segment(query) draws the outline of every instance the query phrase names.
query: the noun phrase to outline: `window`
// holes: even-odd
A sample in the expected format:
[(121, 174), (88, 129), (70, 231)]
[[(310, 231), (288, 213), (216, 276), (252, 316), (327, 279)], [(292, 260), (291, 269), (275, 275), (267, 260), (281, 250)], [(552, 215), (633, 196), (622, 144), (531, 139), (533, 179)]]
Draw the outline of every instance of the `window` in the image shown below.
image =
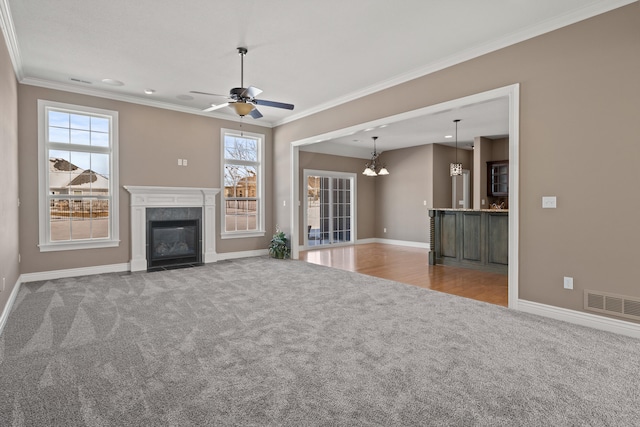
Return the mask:
[(264, 135), (222, 129), (222, 159), (223, 163), (222, 178), (224, 189), (222, 193), (224, 211), (223, 216), (224, 222), (222, 238), (264, 236), (264, 205), (263, 201), (264, 185), (264, 173), (262, 168), (264, 156)]
[(117, 246), (119, 242), (118, 219), (118, 179), (117, 168), (118, 112), (40, 100), (38, 104), (39, 139), (39, 251), (53, 251)]

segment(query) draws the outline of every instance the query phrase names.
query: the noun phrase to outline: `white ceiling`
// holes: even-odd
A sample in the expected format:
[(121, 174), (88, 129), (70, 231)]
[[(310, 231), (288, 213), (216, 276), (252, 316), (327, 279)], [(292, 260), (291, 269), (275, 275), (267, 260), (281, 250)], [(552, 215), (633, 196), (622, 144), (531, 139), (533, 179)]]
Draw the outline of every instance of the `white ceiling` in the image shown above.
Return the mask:
[[(244, 45), (249, 51), (244, 61), (244, 83), (264, 90), (257, 98), (296, 104), (293, 111), (260, 106), (263, 117), (255, 122), (269, 127), (290, 121), (485, 53), (633, 2), (629, 0), (347, 0), (302, 1), (298, 0), (193, 0), (184, 3), (171, 0), (115, 0), (105, 1), (69, 0), (0, 0), (0, 20), (19, 81), (23, 83), (66, 90), (200, 114), (200, 110), (212, 104), (224, 102), (224, 98), (189, 94), (194, 90), (227, 95), (230, 88), (240, 86), (240, 60), (236, 48)], [(378, 131), (379, 139), (410, 141), (414, 146), (421, 140), (433, 142), (453, 130), (452, 116), (429, 118), (431, 133), (427, 134), (423, 126), (412, 131), (395, 125)], [(462, 117), (461, 129), (477, 126), (486, 135), (505, 134), (505, 119), (484, 114), (475, 125)], [(238, 119), (229, 107), (206, 114), (214, 117)], [(124, 83), (121, 87), (105, 84), (102, 79), (114, 79)], [(369, 139), (368, 134), (344, 140)], [(144, 89), (156, 90), (152, 95), (145, 95)], [(481, 116), (486, 108), (476, 110)]]

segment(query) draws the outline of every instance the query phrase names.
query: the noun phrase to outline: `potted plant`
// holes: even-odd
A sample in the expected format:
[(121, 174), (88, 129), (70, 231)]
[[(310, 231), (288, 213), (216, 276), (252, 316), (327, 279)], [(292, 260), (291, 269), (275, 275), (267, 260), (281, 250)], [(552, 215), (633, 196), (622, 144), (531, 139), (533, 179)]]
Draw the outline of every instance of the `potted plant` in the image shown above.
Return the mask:
[(288, 245), (288, 239), (283, 231), (279, 230), (278, 226), (276, 226), (276, 231), (272, 238), (270, 242), (269, 249), (269, 253), (273, 258), (282, 259), (288, 258), (290, 255), (290, 248)]

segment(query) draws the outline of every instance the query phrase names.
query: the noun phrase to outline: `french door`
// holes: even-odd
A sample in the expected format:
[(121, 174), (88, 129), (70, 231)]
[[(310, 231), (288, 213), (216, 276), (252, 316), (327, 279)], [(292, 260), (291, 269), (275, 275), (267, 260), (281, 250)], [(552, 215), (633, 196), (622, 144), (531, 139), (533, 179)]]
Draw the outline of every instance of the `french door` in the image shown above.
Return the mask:
[(345, 243), (353, 243), (355, 239), (355, 202), (355, 174), (312, 170), (304, 170), (304, 182), (306, 186), (306, 200), (304, 216), (305, 246), (309, 247)]

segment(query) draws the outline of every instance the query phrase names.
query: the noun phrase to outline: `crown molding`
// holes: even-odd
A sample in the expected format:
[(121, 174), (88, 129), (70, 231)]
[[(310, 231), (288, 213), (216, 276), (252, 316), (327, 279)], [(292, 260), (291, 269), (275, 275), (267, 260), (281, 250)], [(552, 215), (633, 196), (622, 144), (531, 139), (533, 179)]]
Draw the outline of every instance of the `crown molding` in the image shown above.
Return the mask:
[(22, 67), (22, 62), (17, 39), (8, 2), (8, 0), (0, 0), (0, 23), (11, 61), (18, 81), (22, 80), (24, 77), (24, 73)]
[[(144, 99), (133, 96), (122, 94), (118, 94), (88, 87), (80, 87), (70, 84), (34, 78), (24, 78), (19, 82), (22, 84), (63, 91), (91, 96), (130, 103), (191, 114), (214, 118), (235, 122), (234, 118), (225, 115), (208, 112), (204, 112), (197, 109), (149, 99)], [(272, 128), (273, 124), (269, 122), (257, 123), (250, 124), (261, 127)]]
[(447, 57), (389, 79), (350, 93), (336, 99), (287, 117), (272, 124), (276, 126), (280, 126), (366, 96), (424, 76), (501, 49), (544, 34), (621, 7), (637, 2), (639, 0), (604, 0), (586, 6), (580, 9), (553, 18), (536, 25), (526, 27), (516, 32), (508, 34), (495, 40), (475, 46), (456, 54)]

